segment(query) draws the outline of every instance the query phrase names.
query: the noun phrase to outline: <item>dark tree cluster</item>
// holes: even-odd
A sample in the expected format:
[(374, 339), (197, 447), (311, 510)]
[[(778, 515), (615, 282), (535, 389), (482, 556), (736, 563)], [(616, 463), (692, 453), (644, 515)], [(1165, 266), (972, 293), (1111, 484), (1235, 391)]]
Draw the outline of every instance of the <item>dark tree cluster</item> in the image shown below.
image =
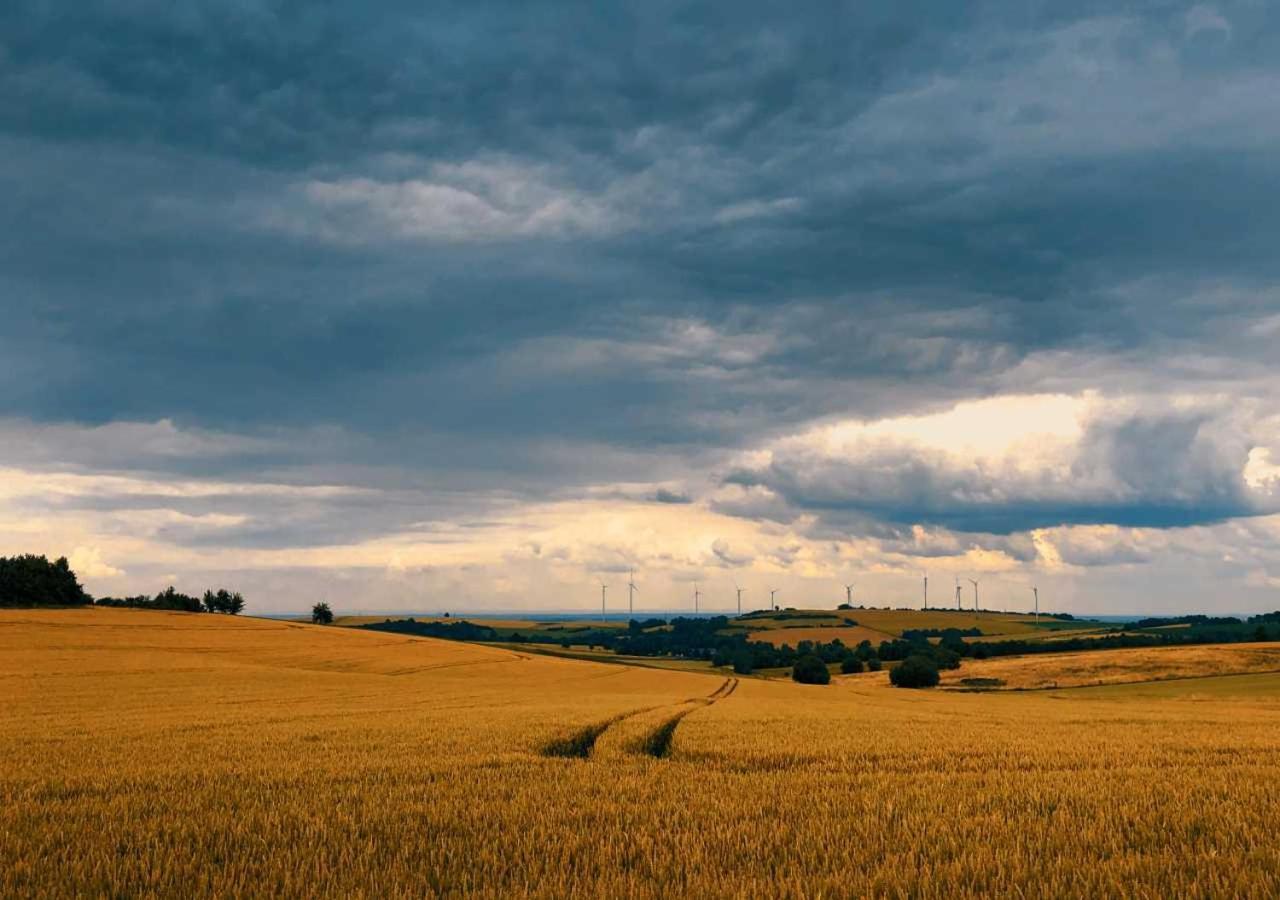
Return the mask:
[(312, 609), (311, 619), (314, 624), (328, 625), (333, 623), (334, 615), (327, 602), (319, 602), (314, 605)]
[(817, 656), (813, 654), (805, 654), (798, 658), (792, 670), (792, 679), (798, 683), (808, 684), (827, 685), (830, 680), (830, 674), (827, 665)]
[(468, 641), (521, 643), (530, 640), (566, 647), (583, 646), (613, 651), (620, 654), (648, 657), (671, 657), (706, 661), (718, 666), (732, 666), (737, 674), (749, 674), (760, 669), (793, 668), (801, 657), (812, 655), (824, 664), (842, 664), (846, 658), (858, 658), (867, 670), (880, 670), (880, 661), (870, 642), (864, 641), (856, 648), (847, 647), (838, 639), (826, 644), (800, 640), (796, 647), (749, 640), (745, 635), (730, 628), (728, 617), (717, 617), (632, 620), (625, 631), (614, 628), (577, 627), (560, 631), (557, 625), (529, 636), (518, 632), (504, 634), (490, 627), (466, 622), (417, 622), (413, 619), (391, 620), (362, 626), (368, 629)]
[(236, 615), (243, 611), (245, 602), (241, 594), (237, 592), (229, 592), (223, 588), (216, 591), (206, 591), (202, 599), (202, 604), (206, 612)]
[(64, 556), (52, 562), (42, 555), (25, 554), (13, 557), (0, 557), (0, 607), (65, 606), (89, 605), (93, 602), (92, 597), (84, 591)]
[(878, 649), (878, 656), (885, 661), (900, 661), (915, 655), (922, 655), (935, 658), (941, 668), (956, 668), (958, 659), (968, 654), (967, 648), (980, 645), (969, 645), (959, 638), (945, 639), (935, 644), (924, 638), (909, 640), (901, 638), (882, 642)]
[(442, 622), (420, 622), (412, 618), (400, 620), (387, 619), (381, 623), (370, 623), (360, 627), (370, 630), (464, 641), (483, 642), (491, 642), (499, 640), (499, 635), (492, 627), (480, 626), (466, 621)]
[(1177, 625), (1218, 626), (1242, 625), (1241, 619), (1233, 617), (1213, 617), (1201, 614), (1192, 614), (1173, 617), (1152, 617), (1141, 619), (1123, 626), (1126, 629), (1140, 629), (1159, 628)]
[(940, 677), (939, 668), (934, 659), (930, 656), (922, 654), (915, 654), (908, 657), (889, 671), (890, 681), (896, 687), (916, 689), (934, 687), (939, 683)]
[[(644, 656), (667, 656), (710, 661), (715, 666), (733, 666), (738, 674), (749, 674), (758, 669), (793, 668), (801, 657), (812, 655), (825, 664), (839, 663), (847, 656), (855, 652), (837, 639), (827, 643), (800, 641), (794, 648), (787, 644), (776, 646), (767, 642), (748, 640), (746, 636), (728, 629), (729, 622), (726, 617), (702, 618), (676, 618), (670, 621), (668, 629), (631, 631), (624, 635), (600, 633), (601, 645), (625, 654)], [(861, 650), (864, 656), (875, 653), (868, 642)]]

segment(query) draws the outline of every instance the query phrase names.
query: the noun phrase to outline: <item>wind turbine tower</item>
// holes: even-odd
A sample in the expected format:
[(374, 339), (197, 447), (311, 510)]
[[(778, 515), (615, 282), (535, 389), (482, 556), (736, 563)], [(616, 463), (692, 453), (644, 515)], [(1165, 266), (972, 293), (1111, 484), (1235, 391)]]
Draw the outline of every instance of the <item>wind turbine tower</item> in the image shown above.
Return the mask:
[(634, 594), (638, 588), (637, 587), (634, 582), (634, 570), (631, 570), (629, 576), (628, 588), (629, 592), (629, 617), (634, 619)]
[(980, 613), (979, 598), (978, 587), (979, 581), (972, 579), (968, 579), (973, 586), (974, 590), (975, 614)]
[(602, 582), (601, 585), (602, 611), (602, 620), (607, 620), (606, 607), (606, 602), (607, 584)]
[(1038, 620), (1039, 614), (1038, 591), (1038, 586), (1033, 586), (1032, 589), (1035, 600), (1035, 616)]
[(928, 609), (928, 577), (926, 573), (923, 577), (923, 605), (922, 609)]
[(852, 596), (853, 584), (845, 584), (846, 594), (846, 604), (852, 608)]
[(695, 582), (695, 589), (694, 593), (695, 605), (695, 614), (698, 614), (699, 610), (699, 601), (701, 594), (698, 588), (698, 584), (699, 583)]
[(742, 614), (742, 609), (741, 598), (745, 590), (735, 584), (735, 588), (737, 596), (737, 613), (740, 618)]
[(956, 595), (957, 611), (961, 611), (961, 596), (962, 590), (958, 576), (956, 579), (955, 591)]
[(778, 591), (775, 589), (769, 589), (770, 597), (770, 609), (776, 609), (776, 605), (775, 596)]

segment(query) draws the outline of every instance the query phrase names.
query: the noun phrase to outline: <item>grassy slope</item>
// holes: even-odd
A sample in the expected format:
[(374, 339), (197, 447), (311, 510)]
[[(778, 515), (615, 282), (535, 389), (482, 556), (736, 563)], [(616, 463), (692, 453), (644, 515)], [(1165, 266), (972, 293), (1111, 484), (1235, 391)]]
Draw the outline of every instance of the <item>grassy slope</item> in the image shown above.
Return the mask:
[[(840, 679), (827, 689), (744, 679), (730, 691), (721, 677), (531, 656), (517, 651), (268, 621), (129, 611), (88, 610), (69, 612), (0, 612), (0, 896), (269, 894), (290, 897), (455, 893), (608, 896), (1018, 895), (1275, 896), (1280, 890), (1273, 806), (1260, 800), (1280, 792), (1280, 676), (1249, 676), (1047, 693), (965, 694), (892, 690), (881, 673)], [(585, 746), (598, 730), (595, 759), (554, 758), (543, 753), (548, 744)], [(643, 749), (667, 729), (666, 759), (653, 759)]]

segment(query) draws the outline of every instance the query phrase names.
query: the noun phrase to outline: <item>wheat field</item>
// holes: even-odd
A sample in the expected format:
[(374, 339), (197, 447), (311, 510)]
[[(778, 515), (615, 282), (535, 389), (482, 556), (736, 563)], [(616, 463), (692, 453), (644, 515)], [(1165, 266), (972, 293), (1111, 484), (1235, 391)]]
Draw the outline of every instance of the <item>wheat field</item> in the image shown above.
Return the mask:
[(841, 678), (828, 687), (567, 660), (498, 649), (292, 623), (124, 610), (0, 612), (0, 755), (0, 896), (346, 896), (746, 897), (1169, 896), (1267, 897), (1280, 893), (1280, 675), (1217, 679), (1213, 694), (1180, 692), (1178, 682), (1054, 692), (976, 694), (889, 689), (882, 673)]

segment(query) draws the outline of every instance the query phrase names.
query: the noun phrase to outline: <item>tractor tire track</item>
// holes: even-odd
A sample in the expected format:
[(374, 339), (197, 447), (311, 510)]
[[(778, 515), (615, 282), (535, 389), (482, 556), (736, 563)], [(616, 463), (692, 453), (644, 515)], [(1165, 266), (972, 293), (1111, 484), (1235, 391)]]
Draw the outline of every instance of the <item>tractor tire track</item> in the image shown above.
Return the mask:
[[(643, 753), (656, 759), (661, 759), (668, 756), (675, 731), (681, 721), (698, 707), (691, 707), (678, 713), (667, 720), (643, 740), (640, 747)], [(713, 701), (709, 701), (706, 705), (710, 705)]]
[[(627, 752), (662, 759), (671, 753), (671, 742), (681, 719), (691, 713), (723, 700), (737, 688), (737, 679), (724, 679), (723, 684), (706, 696), (697, 696), (675, 706), (677, 713), (662, 719), (658, 726), (640, 736), (638, 740), (626, 741), (626, 734), (611, 738), (611, 754), (616, 755), (621, 745)], [(580, 728), (543, 746), (543, 757), (556, 757), (564, 759), (589, 759), (595, 757), (596, 744), (616, 726), (634, 719), (643, 719), (646, 713), (658, 711), (664, 707), (641, 707)], [(638, 721), (635, 726), (642, 726), (644, 721)]]
[(738, 678), (727, 678), (716, 691), (706, 697), (692, 699), (686, 702), (686, 707), (664, 721), (640, 742), (640, 748), (644, 754), (657, 759), (666, 758), (670, 753), (676, 729), (685, 717), (701, 708), (706, 708), (731, 695), (738, 685)]
[[(620, 749), (625, 748), (625, 752), (655, 758), (665, 758), (669, 753), (676, 728), (684, 717), (695, 711), (709, 706), (731, 695), (738, 685), (738, 678), (728, 678), (708, 696), (691, 698), (673, 707), (651, 706), (628, 711), (586, 726), (550, 742), (543, 747), (542, 754), (549, 757), (587, 759), (596, 757), (597, 745), (604, 736), (609, 735), (610, 749), (605, 755), (618, 755)], [(664, 717), (657, 726), (643, 733), (638, 739), (628, 741), (626, 731), (614, 738), (615, 727), (629, 722), (634, 726), (642, 726), (645, 714), (663, 710), (676, 710), (674, 714)]]
[(612, 726), (626, 719), (648, 712), (658, 707), (646, 707), (619, 714), (600, 722), (594, 723), (578, 730), (565, 737), (554, 739), (543, 748), (543, 755), (552, 757), (585, 759), (590, 757), (599, 738)]

